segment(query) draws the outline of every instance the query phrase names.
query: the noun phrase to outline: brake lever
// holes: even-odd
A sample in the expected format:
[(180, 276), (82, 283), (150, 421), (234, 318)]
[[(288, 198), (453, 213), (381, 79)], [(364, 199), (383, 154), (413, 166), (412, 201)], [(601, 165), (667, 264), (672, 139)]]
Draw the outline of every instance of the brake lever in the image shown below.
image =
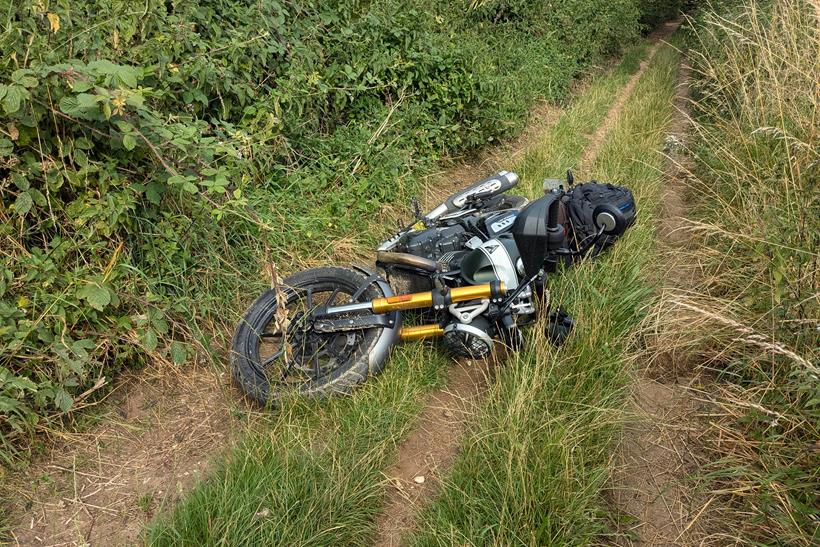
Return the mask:
[(411, 206), (413, 210), (413, 214), (416, 220), (425, 220), (422, 216), (420, 205), (418, 199), (415, 197), (411, 197)]
[(486, 199), (497, 195), (497, 192), (493, 191), (487, 191), (485, 192), (480, 192), (473, 194), (469, 195), (466, 201), (471, 202), (480, 202)]

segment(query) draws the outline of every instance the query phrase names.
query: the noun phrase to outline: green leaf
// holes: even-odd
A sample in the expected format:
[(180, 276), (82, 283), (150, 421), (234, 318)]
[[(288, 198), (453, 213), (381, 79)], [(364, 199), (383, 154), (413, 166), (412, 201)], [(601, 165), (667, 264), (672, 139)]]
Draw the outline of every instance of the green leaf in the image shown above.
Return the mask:
[(30, 210), (33, 204), (33, 199), (31, 195), (27, 192), (21, 192), (17, 197), (14, 204), (14, 208), (17, 213), (21, 216), (25, 216)]
[(35, 204), (41, 207), (45, 207), (47, 204), (47, 200), (44, 194), (37, 189), (34, 188), (29, 190)]
[(88, 139), (84, 137), (80, 137), (74, 140), (74, 146), (76, 149), (87, 150), (92, 150), (93, 146), (92, 142)]
[(149, 328), (144, 332), (142, 339), (143, 344), (148, 352), (152, 352), (157, 349), (158, 344), (158, 340), (156, 332), (153, 329)]
[(7, 86), (5, 97), (3, 99), (3, 104), (4, 110), (8, 115), (16, 112), (20, 109), (23, 97), (23, 92), (21, 87), (16, 85)]
[(171, 357), (174, 364), (180, 364), (184, 363), (187, 359), (188, 353), (186, 344), (178, 341), (174, 341), (171, 345)]
[(91, 282), (85, 285), (77, 292), (77, 296), (87, 301), (90, 306), (95, 309), (101, 311), (111, 303), (111, 294), (107, 288), (96, 283)]
[(18, 69), (11, 74), (11, 78), (13, 82), (27, 88), (32, 88), (37, 86), (38, 82), (37, 78), (33, 76), (34, 72), (29, 69)]
[(182, 186), (183, 190), (184, 190), (192, 194), (196, 194), (199, 190), (197, 186), (191, 182), (186, 181)]
[(98, 95), (91, 94), (87, 93), (79, 93), (76, 98), (78, 106), (82, 108), (96, 108), (98, 103)]
[(123, 147), (129, 151), (133, 150), (136, 146), (137, 142), (133, 134), (126, 134), (123, 138)]
[(136, 92), (129, 95), (126, 99), (126, 104), (133, 107), (138, 108), (144, 106), (145, 99), (144, 96)]
[(0, 138), (0, 157), (8, 156), (12, 155), (13, 151), (13, 145), (12, 141), (4, 138)]
[(134, 128), (133, 124), (125, 120), (118, 120), (113, 123), (118, 129), (124, 133), (130, 133)]
[(11, 177), (12, 181), (19, 190), (24, 191), (29, 190), (30, 186), (29, 181), (27, 177), (19, 173), (14, 173)]
[(114, 75), (118, 83), (122, 86), (132, 88), (137, 86), (137, 75), (135, 70), (132, 67), (120, 66)]
[(106, 59), (100, 59), (88, 63), (87, 67), (99, 75), (109, 75), (114, 74), (118, 70), (119, 66), (110, 61)]
[(92, 84), (88, 81), (84, 80), (76, 80), (71, 87), (72, 91), (76, 93), (82, 93), (92, 88)]
[(59, 104), (60, 110), (65, 114), (71, 116), (79, 116), (84, 113), (83, 108), (80, 107), (77, 98), (73, 96), (65, 96), (60, 99)]
[(64, 390), (58, 387), (54, 396), (54, 400), (55, 406), (64, 412), (69, 411), (73, 404), (73, 400), (71, 396)]
[(17, 376), (13, 374), (5, 367), (0, 367), (0, 386), (4, 389), (8, 387), (23, 390), (27, 390), (35, 392), (37, 391), (37, 385), (29, 379), (22, 376)]
[(145, 195), (149, 202), (155, 205), (160, 205), (162, 197), (163, 186), (158, 183), (152, 183), (147, 186), (145, 191)]

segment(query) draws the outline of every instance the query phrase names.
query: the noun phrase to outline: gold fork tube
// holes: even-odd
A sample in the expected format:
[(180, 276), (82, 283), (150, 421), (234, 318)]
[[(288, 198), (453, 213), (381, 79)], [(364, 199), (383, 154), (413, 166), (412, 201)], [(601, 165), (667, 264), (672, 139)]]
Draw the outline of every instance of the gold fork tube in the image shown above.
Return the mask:
[[(392, 296), (385, 298), (377, 298), (372, 301), (372, 312), (381, 313), (411, 309), (428, 308), (433, 306), (433, 291)], [(478, 299), (492, 298), (492, 287), (490, 283), (486, 284), (452, 288), (448, 294), (449, 302), (460, 302)], [(506, 289), (502, 283), (500, 288), (501, 295), (505, 293)]]
[(430, 325), (425, 325), (409, 327), (403, 327), (400, 331), (399, 338), (400, 336), (401, 341), (411, 341), (435, 337), (442, 337), (445, 330), (435, 323)]
[(377, 298), (372, 301), (372, 309), (374, 313), (382, 313), (401, 310), (427, 308), (432, 306), (432, 291), (408, 294)]

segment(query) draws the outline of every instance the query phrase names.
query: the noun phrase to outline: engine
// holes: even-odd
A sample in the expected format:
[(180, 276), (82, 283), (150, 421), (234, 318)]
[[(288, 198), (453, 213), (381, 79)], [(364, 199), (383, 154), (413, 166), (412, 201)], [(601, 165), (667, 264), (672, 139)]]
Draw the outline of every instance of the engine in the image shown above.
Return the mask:
[(407, 253), (437, 261), (445, 254), (463, 250), (467, 242), (471, 237), (462, 225), (454, 225), (452, 226), (436, 227), (408, 233), (395, 247), (395, 251)]
[[(429, 290), (435, 287), (432, 279), (437, 278), (440, 286), (478, 285), (501, 280), (510, 292), (518, 286), (525, 274), (524, 265), (514, 237), (511, 233), (518, 211), (514, 210), (488, 215), (470, 215), (445, 224), (419, 230), (411, 230), (390, 242), (390, 252), (421, 257), (435, 264), (437, 274), (428, 278), (409, 272), (396, 264), (384, 266), (390, 274), (391, 282), (401, 286), (409, 286), (414, 290)], [(478, 359), (490, 355), (496, 338), (501, 338), (503, 342), (512, 345), (518, 341), (518, 327), (533, 320), (535, 316), (535, 305), (531, 288), (527, 287), (502, 311), (498, 304), (489, 300), (478, 300), (453, 304), (442, 310), (446, 315), (437, 317), (443, 328), (443, 343), (452, 354), (458, 357)], [(419, 286), (422, 281), (429, 285)]]

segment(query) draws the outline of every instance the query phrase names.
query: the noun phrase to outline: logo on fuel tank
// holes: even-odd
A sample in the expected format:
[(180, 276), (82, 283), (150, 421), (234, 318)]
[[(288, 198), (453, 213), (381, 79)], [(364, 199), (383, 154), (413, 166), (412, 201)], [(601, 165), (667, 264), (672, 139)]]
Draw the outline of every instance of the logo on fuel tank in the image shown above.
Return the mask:
[(489, 226), (490, 231), (494, 234), (499, 233), (511, 227), (515, 220), (518, 214), (511, 213), (501, 218), (493, 221), (492, 221)]

